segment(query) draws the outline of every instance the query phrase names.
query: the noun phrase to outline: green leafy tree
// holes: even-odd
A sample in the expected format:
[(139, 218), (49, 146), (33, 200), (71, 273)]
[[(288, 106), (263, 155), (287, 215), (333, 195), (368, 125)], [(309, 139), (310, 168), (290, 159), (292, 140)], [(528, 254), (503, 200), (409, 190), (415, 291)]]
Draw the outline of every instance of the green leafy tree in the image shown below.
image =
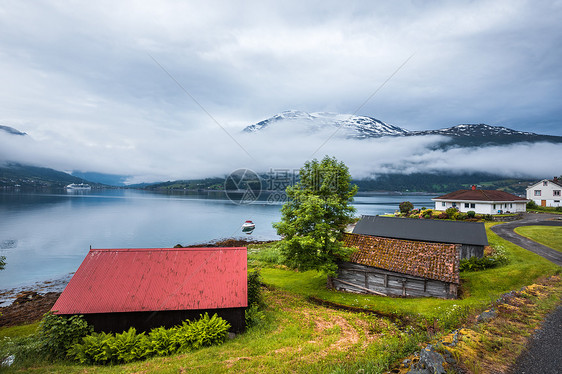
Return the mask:
[(5, 261), (6, 257), (4, 256), (0, 256), (0, 270), (3, 270), (5, 266), (6, 262)]
[(350, 204), (357, 191), (357, 186), (351, 184), (351, 179), (347, 166), (333, 158), (327, 156), (320, 161), (316, 160), (307, 161), (299, 172), (300, 181), (293, 186), (287, 187), (286, 191), (288, 200), (281, 209), (282, 217), (280, 222), (274, 223), (277, 233), (283, 237), (280, 248), (288, 266), (303, 270), (314, 269), (324, 271), (330, 275), (334, 274), (337, 267), (336, 262), (337, 258), (345, 258), (350, 251), (343, 246), (342, 240), (345, 227), (352, 222), (352, 216), (355, 210)]
[(409, 201), (405, 201), (399, 204), (399, 208), (401, 213), (408, 214), (414, 207), (414, 205)]

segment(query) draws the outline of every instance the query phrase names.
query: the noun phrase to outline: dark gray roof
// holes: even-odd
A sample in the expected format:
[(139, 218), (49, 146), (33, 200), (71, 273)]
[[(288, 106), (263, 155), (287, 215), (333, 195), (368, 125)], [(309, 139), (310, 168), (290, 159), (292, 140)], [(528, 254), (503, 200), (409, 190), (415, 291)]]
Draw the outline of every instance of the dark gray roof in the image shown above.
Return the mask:
[(400, 218), (395, 217), (363, 216), (354, 228), (353, 233), (367, 235), (400, 239), (432, 242), (458, 244), (481, 245), (488, 245), (484, 223), (480, 222), (467, 222), (426, 219)]

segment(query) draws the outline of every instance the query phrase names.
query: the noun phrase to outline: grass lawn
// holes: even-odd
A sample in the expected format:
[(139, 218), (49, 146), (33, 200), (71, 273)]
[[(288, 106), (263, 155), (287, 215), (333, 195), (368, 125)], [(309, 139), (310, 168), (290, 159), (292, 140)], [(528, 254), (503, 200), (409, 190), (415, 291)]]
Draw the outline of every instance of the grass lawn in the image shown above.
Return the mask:
[(562, 226), (555, 227), (551, 226), (523, 226), (515, 229), (514, 231), (518, 234), (544, 245), (559, 251), (562, 251)]
[[(466, 314), (470, 310), (481, 310), (503, 293), (520, 288), (531, 283), (538, 278), (560, 272), (561, 268), (547, 260), (535, 254), (504, 240), (491, 231), (490, 227), (500, 223), (491, 223), (487, 222), (485, 227), (490, 245), (501, 247), (505, 250), (509, 259), (509, 264), (498, 268), (474, 272), (461, 272), (461, 278), (463, 295), (461, 299), (453, 300), (445, 300), (433, 298), (395, 298), (340, 292), (326, 289), (326, 276), (314, 271), (298, 272), (278, 267), (268, 267), (261, 270), (265, 283), (305, 296), (313, 296), (336, 303), (378, 311), (387, 314), (401, 315), (430, 320), (436, 319), (441, 326), (446, 329), (455, 325), (459, 317)], [(268, 258), (272, 258), (271, 244), (264, 251)]]
[(11, 338), (21, 336), (25, 336), (33, 334), (37, 329), (39, 322), (35, 322), (37, 323), (8, 327), (4, 327), (0, 328), (0, 341), (5, 337)]
[(28, 364), (1, 369), (8, 372), (43, 373), (120, 373), (124, 372), (161, 373), (195, 372), (200, 373), (261, 373), (265, 372), (324, 373), (355, 373), (362, 369), (366, 372), (380, 373), (396, 360), (411, 353), (418, 348), (417, 343), (426, 339), (424, 334), (403, 332), (388, 319), (356, 313), (335, 310), (313, 304), (298, 295), (282, 290), (264, 290), (264, 296), (268, 307), (265, 313), (265, 320), (258, 326), (220, 346), (205, 348), (193, 352), (122, 365), (106, 366), (81, 365), (68, 362), (36, 362), (32, 359)]

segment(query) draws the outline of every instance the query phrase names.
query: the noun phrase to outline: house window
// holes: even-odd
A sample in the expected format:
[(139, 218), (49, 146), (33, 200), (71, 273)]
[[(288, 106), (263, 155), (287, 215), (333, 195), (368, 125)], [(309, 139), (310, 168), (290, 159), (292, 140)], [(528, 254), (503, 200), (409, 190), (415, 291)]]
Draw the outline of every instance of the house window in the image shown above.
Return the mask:
[(553, 190), (553, 196), (561, 196), (561, 190)]
[(547, 181), (543, 181), (543, 186), (547, 186), (548, 184), (548, 182)]
[(534, 196), (541, 196), (541, 190), (534, 190)]
[(493, 204), (493, 208), (495, 211), (496, 207), (496, 204)]
[(456, 201), (455, 203), (454, 201), (452, 204), (452, 207), (456, 207), (457, 205)]
[(442, 202), (442, 207), (445, 207), (446, 205), (446, 203), (444, 202)]
[(470, 204), (469, 203), (465, 203), (464, 206), (465, 208), (469, 208)]
[(471, 203), (470, 206), (470, 208), (475, 208), (475, 203)]

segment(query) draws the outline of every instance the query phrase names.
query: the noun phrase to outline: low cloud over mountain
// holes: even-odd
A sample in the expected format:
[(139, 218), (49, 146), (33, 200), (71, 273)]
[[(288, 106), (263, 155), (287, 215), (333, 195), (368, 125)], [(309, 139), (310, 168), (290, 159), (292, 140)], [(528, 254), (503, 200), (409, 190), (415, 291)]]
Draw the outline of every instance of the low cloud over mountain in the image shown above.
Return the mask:
[[(111, 147), (96, 142), (77, 144), (69, 140), (64, 132), (48, 139), (14, 135), (0, 130), (0, 161), (9, 161), (54, 168), (58, 170), (93, 172), (131, 176), (126, 183), (134, 183), (217, 176), (221, 177), (238, 168), (249, 168), (262, 173), (272, 169), (299, 169), (306, 160), (328, 155), (337, 157), (348, 165), (354, 178), (366, 178), (385, 173), (414, 173), (418, 172), (453, 173), (487, 172), (510, 177), (524, 177), (539, 178), (560, 174), (559, 164), (546, 161), (562, 151), (561, 137), (549, 137), (559, 142), (546, 141), (540, 136), (497, 127), (478, 125), (460, 125), (448, 129), (416, 133), (377, 121), (366, 127), (373, 132), (375, 127), (394, 133), (383, 136), (357, 137), (367, 131), (357, 131), (349, 124), (355, 120), (344, 117), (344, 125), (340, 131), (332, 124), (326, 124), (326, 117), (342, 121), (342, 115), (325, 115), (309, 114), (313, 118), (321, 118), (322, 125), (313, 124), (311, 131), (309, 116), (303, 121), (292, 119), (287, 127), (277, 120), (255, 132), (227, 129), (216, 126), (203, 130), (153, 132), (150, 141), (131, 134)], [(460, 144), (459, 139), (484, 140), (477, 144)], [(370, 117), (357, 117), (362, 127)], [(511, 136), (518, 141), (505, 142)], [(456, 135), (462, 133), (471, 134), (466, 136)], [(496, 139), (504, 139), (503, 143)]]

